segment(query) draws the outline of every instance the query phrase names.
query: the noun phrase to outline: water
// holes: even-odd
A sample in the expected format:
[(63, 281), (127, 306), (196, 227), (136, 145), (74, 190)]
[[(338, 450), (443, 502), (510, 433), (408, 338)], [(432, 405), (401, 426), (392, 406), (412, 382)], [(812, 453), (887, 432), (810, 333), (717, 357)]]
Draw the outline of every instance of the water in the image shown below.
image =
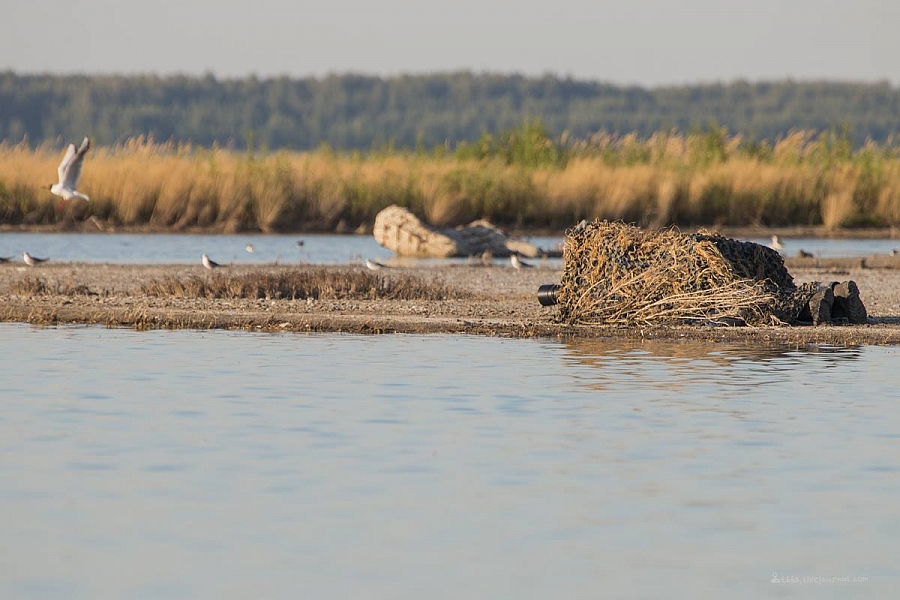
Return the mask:
[[(801, 249), (821, 258), (838, 257), (863, 257), (877, 254), (886, 255), (893, 250), (900, 252), (900, 240), (896, 239), (847, 238), (843, 239), (819, 238), (787, 238), (781, 237), (784, 248), (780, 250), (781, 254), (787, 257), (795, 257)], [(771, 243), (771, 238), (748, 238), (749, 241), (764, 245)]]
[[(228, 263), (259, 264), (278, 262), (284, 264), (310, 263), (321, 264), (361, 263), (366, 257), (386, 261), (394, 256), (392, 252), (378, 245), (371, 235), (306, 234), (302, 235), (240, 234), (231, 235), (213, 234), (112, 234), (90, 233), (32, 233), (0, 232), (0, 256), (15, 256), (18, 261), (24, 251), (39, 257), (48, 257), (59, 262), (150, 264), (190, 264), (199, 262), (201, 253), (207, 253), (216, 261)], [(889, 253), (892, 249), (900, 248), (900, 239), (799, 239), (785, 238), (784, 256), (795, 256), (800, 248), (822, 257), (847, 257)], [(525, 238), (544, 249), (558, 248), (564, 240), (560, 235)], [(465, 262), (466, 258), (450, 260), (417, 262)], [(549, 265), (562, 266), (560, 259), (550, 259)], [(244, 249), (248, 243), (253, 245), (255, 252), (249, 253)], [(750, 239), (758, 243), (767, 244), (769, 239)], [(301, 240), (305, 243), (299, 249), (295, 244)], [(506, 259), (494, 259), (505, 264)]]
[[(754, 598), (891, 597), (900, 581), (896, 552), (900, 536), (900, 419), (896, 347), (814, 348), (793, 351), (718, 344), (619, 341), (566, 343), (459, 336), (270, 335), (223, 332), (140, 332), (91, 328), (40, 329), (2, 323), (0, 330), (0, 529), (0, 598)], [(816, 576), (864, 579), (815, 582)]]
[[(270, 264), (276, 261), (282, 264), (312, 263), (317, 264), (334, 264), (361, 263), (367, 258), (386, 261), (395, 256), (392, 252), (380, 246), (371, 235), (302, 234), (298, 235), (253, 234), (137, 234), (67, 233), (36, 233), (4, 232), (0, 235), (0, 257), (14, 256), (19, 261), (24, 251), (41, 258), (48, 257), (57, 262), (113, 263), (132, 264), (186, 264), (199, 263), (201, 254), (206, 253), (215, 261), (226, 263), (255, 264)], [(529, 239), (541, 247), (553, 248), (563, 241), (561, 237), (535, 237)], [(252, 253), (245, 251), (248, 243), (255, 249)], [(465, 258), (438, 262), (465, 262)]]

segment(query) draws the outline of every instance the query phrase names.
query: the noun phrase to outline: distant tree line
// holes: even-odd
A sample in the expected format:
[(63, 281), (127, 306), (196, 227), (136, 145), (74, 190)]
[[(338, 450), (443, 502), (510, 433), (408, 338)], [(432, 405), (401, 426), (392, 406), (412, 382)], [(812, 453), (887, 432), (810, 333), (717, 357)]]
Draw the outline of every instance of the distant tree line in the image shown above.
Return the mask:
[(464, 72), (388, 77), (335, 75), (318, 78), (269, 78), (219, 79), (213, 76), (182, 76), (30, 75), (0, 71), (0, 139), (15, 143), (26, 137), (31, 144), (90, 135), (100, 144), (113, 144), (142, 134), (158, 140), (189, 141), (200, 146), (220, 145), (255, 148), (308, 150), (326, 145), (338, 150), (411, 149), (476, 142), (486, 134), (513, 129), (530, 120), (539, 120), (551, 135), (585, 139), (599, 132), (650, 136), (653, 132), (672, 130), (688, 132), (714, 125), (753, 140), (774, 140), (795, 129), (811, 131), (845, 130), (856, 147), (868, 139), (889, 144), (900, 127), (900, 90), (888, 84), (782, 81), (753, 83), (737, 81), (731, 83), (649, 88), (619, 86), (558, 76), (531, 77)]

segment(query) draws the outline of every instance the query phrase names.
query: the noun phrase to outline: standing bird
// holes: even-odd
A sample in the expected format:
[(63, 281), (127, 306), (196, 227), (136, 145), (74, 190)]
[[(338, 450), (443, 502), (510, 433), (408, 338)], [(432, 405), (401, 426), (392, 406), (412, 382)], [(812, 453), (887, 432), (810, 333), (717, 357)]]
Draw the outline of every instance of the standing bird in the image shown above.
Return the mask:
[(813, 253), (806, 251), (801, 248), (801, 249), (798, 250), (797, 255), (798, 258), (812, 258), (815, 256)]
[(245, 249), (248, 253), (252, 253), (255, 252), (255, 249), (253, 245), (248, 243), (245, 247)]
[(0, 257), (0, 264), (5, 263), (7, 263), (11, 261), (13, 257)]
[(374, 271), (378, 271), (388, 267), (380, 262), (375, 261), (371, 259), (366, 259), (365, 264), (368, 269)]
[(784, 248), (784, 246), (780, 239), (778, 235), (773, 234), (771, 238), (771, 243), (770, 241), (769, 247), (776, 250), (780, 250)]
[(36, 266), (36, 265), (47, 261), (50, 258), (39, 258), (31, 256), (28, 252), (23, 252), (23, 260), (27, 265), (32, 266)]
[(532, 268), (532, 265), (521, 260), (517, 254), (510, 254), (510, 261), (513, 267), (518, 270), (525, 268)]
[(201, 258), (201, 262), (204, 267), (209, 270), (213, 270), (214, 269), (223, 266), (218, 263), (211, 260), (208, 255), (204, 253)]
[(90, 146), (90, 139), (86, 136), (77, 151), (74, 144), (69, 144), (66, 152), (58, 168), (58, 183), (49, 185), (49, 189), (53, 194), (61, 196), (66, 202), (76, 198), (88, 201), (89, 197), (85, 194), (79, 193), (76, 189), (80, 178), (84, 157)]

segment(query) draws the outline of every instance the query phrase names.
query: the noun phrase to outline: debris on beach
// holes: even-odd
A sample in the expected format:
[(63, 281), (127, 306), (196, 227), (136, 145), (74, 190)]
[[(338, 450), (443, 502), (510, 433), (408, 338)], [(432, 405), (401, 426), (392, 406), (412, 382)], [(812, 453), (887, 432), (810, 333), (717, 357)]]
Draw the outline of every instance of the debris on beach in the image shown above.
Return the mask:
[(495, 257), (507, 257), (516, 254), (531, 258), (554, 254), (528, 242), (511, 237), (502, 230), (485, 219), (474, 221), (468, 225), (452, 229), (439, 229), (427, 225), (407, 209), (396, 205), (390, 205), (376, 215), (373, 230), (373, 236), (380, 245), (394, 252), (399, 256), (410, 257), (442, 258), (476, 256), (481, 256), (488, 252)]
[(797, 286), (784, 264), (784, 258), (775, 250), (759, 244), (727, 238), (708, 232), (685, 234), (674, 228), (649, 231), (622, 223), (598, 220), (591, 223), (584, 221), (568, 232), (563, 251), (564, 273), (555, 294), (560, 322), (603, 325), (646, 325), (687, 323), (731, 325), (867, 323), (867, 315), (855, 282), (809, 283)]

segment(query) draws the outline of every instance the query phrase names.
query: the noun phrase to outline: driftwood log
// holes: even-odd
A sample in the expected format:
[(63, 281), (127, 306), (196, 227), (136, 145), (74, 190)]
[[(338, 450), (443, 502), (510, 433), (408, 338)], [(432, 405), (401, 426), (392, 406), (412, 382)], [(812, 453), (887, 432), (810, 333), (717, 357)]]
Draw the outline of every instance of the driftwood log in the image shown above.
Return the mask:
[(478, 255), (488, 252), (496, 257), (507, 257), (514, 253), (527, 257), (560, 256), (560, 251), (545, 250), (533, 244), (512, 238), (486, 220), (479, 220), (455, 229), (436, 229), (425, 224), (407, 209), (396, 205), (392, 205), (379, 212), (376, 216), (372, 233), (380, 245), (394, 252), (399, 256), (436, 258), (463, 257)]

